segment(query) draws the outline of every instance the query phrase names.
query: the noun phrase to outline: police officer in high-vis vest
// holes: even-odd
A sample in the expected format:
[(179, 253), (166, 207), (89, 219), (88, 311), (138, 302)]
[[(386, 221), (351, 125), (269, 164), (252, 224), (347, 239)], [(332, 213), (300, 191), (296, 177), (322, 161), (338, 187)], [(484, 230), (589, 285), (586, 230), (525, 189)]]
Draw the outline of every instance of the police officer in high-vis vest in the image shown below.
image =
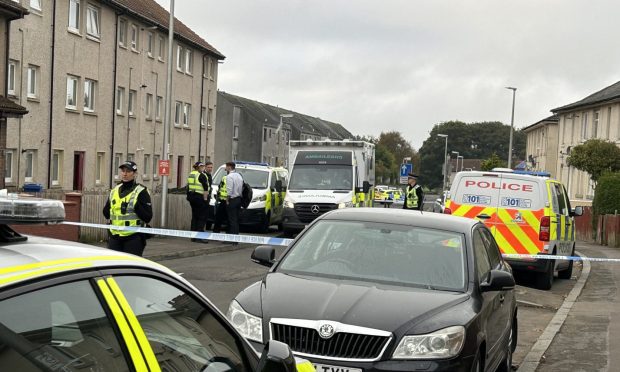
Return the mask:
[(224, 222), (228, 225), (227, 204), (227, 199), (228, 195), (227, 192), (226, 181), (227, 175), (224, 175), (221, 180), (219, 184), (215, 202), (216, 208), (214, 223), (213, 232), (218, 234), (221, 230), (221, 227)]
[[(187, 199), (190, 204), (192, 212), (191, 229), (193, 231), (203, 232), (207, 216), (207, 204), (210, 192), (210, 186), (207, 177), (204, 172), (205, 164), (201, 162), (196, 162), (193, 167), (195, 169), (188, 175), (187, 182)], [(208, 240), (192, 238), (192, 242), (208, 243)]]
[(421, 186), (417, 184), (417, 180), (418, 176), (412, 173), (408, 173), (408, 185), (406, 189), (404, 202), (403, 209), (418, 210), (422, 210), (423, 203), (424, 199), (423, 191)]
[(146, 243), (146, 238), (143, 234), (132, 231), (114, 229), (114, 226), (145, 226), (151, 221), (153, 214), (150, 194), (145, 186), (140, 184), (135, 181), (135, 177), (137, 170), (137, 166), (135, 162), (131, 161), (127, 161), (120, 165), (120, 177), (122, 182), (111, 190), (108, 200), (103, 209), (103, 214), (106, 219), (109, 219), (112, 226), (109, 231), (108, 248), (118, 251), (130, 253), (135, 255), (142, 256)]

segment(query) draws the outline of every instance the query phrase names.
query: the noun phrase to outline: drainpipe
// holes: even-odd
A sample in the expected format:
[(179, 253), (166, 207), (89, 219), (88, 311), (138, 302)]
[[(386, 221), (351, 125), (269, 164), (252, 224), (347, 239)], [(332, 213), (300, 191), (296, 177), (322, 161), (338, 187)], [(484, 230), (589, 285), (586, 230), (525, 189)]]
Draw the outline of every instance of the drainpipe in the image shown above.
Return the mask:
[(52, 0), (52, 5), (53, 9), (51, 30), (52, 34), (51, 45), (50, 91), (49, 106), (49, 127), (48, 150), (48, 179), (47, 188), (50, 189), (51, 187), (52, 179), (51, 181), (52, 153), (53, 127), (53, 119), (54, 97), (55, 63), (55, 42), (56, 20), (56, 10), (57, 12), (56, 0)]
[(115, 171), (114, 167), (115, 149), (115, 135), (116, 114), (117, 84), (117, 78), (118, 50), (118, 28), (119, 14), (116, 12), (115, 25), (114, 54), (113, 77), (113, 92), (112, 113), (111, 132), (110, 157), (109, 184), (109, 188), (112, 189), (114, 184), (114, 179)]
[[(204, 117), (202, 107), (203, 109), (204, 93), (204, 86), (205, 62), (206, 52), (202, 57), (202, 64), (201, 83), (201, 87), (200, 110), (199, 132), (198, 153), (198, 161), (200, 161), (201, 153), (202, 127), (203, 122), (204, 124)], [(205, 160), (206, 158), (206, 149), (205, 151)], [(206, 139), (205, 141), (205, 149), (206, 147)]]
[[(7, 75), (8, 77), (9, 56), (9, 52), (8, 47), (10, 44), (10, 20), (6, 18), (5, 23), (6, 34), (5, 37), (5, 44), (7, 47), (4, 64), (5, 62), (5, 70), (7, 71)], [(10, 80), (6, 79), (4, 87), (4, 95), (8, 97), (8, 89), (9, 81)], [(23, 42), (23, 37), (22, 40)]]
[[(22, 141), (22, 117), (19, 118), (18, 135), (17, 162), (17, 173), (16, 179), (17, 187), (19, 190), (20, 184), (21, 159)], [(20, 90), (23, 85), (23, 66), (24, 44), (24, 30), (21, 28), (17, 28), (21, 34), (21, 51), (20, 62), (22, 65), (22, 71), (20, 71)], [(20, 94), (20, 106), (23, 106), (22, 102), (23, 94)], [(8, 94), (8, 78), (7, 81), (7, 89), (5, 90)], [(9, 29), (7, 29), (7, 36), (10, 34)], [(7, 27), (10, 27), (10, 23), (7, 22)], [(8, 53), (7, 51), (7, 63), (8, 61)], [(8, 63), (6, 69), (8, 71)], [(8, 40), (7, 41), (7, 45), (9, 45)]]

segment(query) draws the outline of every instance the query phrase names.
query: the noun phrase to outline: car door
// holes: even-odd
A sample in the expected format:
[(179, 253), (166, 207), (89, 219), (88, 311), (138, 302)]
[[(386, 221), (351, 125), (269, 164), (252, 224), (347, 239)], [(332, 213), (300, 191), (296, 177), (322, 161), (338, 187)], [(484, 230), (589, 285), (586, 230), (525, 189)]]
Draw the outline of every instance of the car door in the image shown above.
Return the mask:
[(572, 255), (572, 229), (573, 219), (570, 215), (570, 208), (566, 193), (562, 184), (554, 181), (553, 186), (556, 192), (559, 212), (558, 220), (559, 219), (557, 238), (559, 247), (558, 250), (558, 254), (563, 255)]

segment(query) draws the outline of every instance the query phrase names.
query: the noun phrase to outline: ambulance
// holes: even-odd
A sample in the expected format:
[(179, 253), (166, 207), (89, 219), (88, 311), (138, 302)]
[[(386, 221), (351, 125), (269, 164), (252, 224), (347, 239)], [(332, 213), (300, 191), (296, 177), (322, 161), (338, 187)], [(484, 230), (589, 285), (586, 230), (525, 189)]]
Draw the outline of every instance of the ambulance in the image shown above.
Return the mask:
[[(575, 255), (575, 238), (574, 217), (582, 215), (582, 207), (572, 208), (564, 184), (551, 178), (549, 173), (543, 172), (514, 171), (509, 169), (497, 168), (490, 172), (478, 171), (457, 172), (446, 199), (444, 213), (481, 220), (490, 228), (503, 254), (554, 255)], [(573, 267), (573, 260), (554, 260), (533, 258), (506, 258), (515, 270), (531, 271), (536, 277), (536, 286), (541, 289), (550, 290), (556, 271), (559, 279), (570, 279)]]

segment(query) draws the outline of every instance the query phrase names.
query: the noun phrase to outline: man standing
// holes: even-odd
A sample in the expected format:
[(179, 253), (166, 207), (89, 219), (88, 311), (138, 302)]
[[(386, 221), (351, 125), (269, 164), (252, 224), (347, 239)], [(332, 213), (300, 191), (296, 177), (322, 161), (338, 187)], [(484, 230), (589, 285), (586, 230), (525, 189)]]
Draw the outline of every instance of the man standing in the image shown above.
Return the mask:
[(405, 198), (404, 200), (403, 209), (418, 210), (422, 210), (422, 207), (424, 199), (423, 191), (420, 185), (417, 184), (417, 180), (418, 176), (412, 173), (408, 173), (408, 185), (406, 189)]
[[(207, 209), (206, 201), (208, 200), (209, 188), (208, 179), (204, 172), (205, 165), (201, 162), (196, 162), (193, 167), (195, 169), (188, 175), (187, 184), (187, 199), (190, 204), (192, 212), (191, 226), (191, 230), (200, 232), (204, 231)], [(192, 242), (208, 243), (208, 240), (202, 239), (192, 238)]]
[(208, 191), (205, 204), (205, 225), (204, 230), (211, 230), (211, 224), (208, 220), (208, 213), (210, 206), (210, 200), (213, 188), (213, 181), (212, 177), (213, 163), (208, 160), (205, 164), (205, 168), (204, 173), (207, 178), (208, 186)]
[(226, 182), (227, 196), (227, 205), (226, 209), (228, 216), (228, 220), (229, 226), (228, 230), (229, 234), (239, 234), (239, 215), (241, 207), (241, 199), (243, 184), (243, 179), (241, 175), (235, 171), (236, 165), (234, 162), (226, 162), (226, 169), (228, 173)]
[(137, 170), (137, 166), (135, 162), (131, 161), (127, 161), (120, 165), (120, 177), (122, 182), (111, 190), (108, 200), (103, 209), (103, 214), (106, 219), (109, 219), (112, 226), (109, 231), (108, 248), (113, 250), (130, 253), (135, 255), (142, 256), (146, 244), (146, 240), (143, 234), (132, 231), (120, 230), (115, 230), (113, 226), (146, 226), (151, 220), (153, 215), (150, 195), (146, 187), (136, 182), (135, 177)]
[[(222, 224), (225, 220), (228, 228), (226, 207), (227, 205), (227, 175), (224, 175), (221, 180), (218, 186), (218, 190), (216, 195), (215, 206), (215, 213), (213, 231), (215, 233), (220, 233)], [(227, 173), (228, 173), (228, 168), (225, 168)]]

